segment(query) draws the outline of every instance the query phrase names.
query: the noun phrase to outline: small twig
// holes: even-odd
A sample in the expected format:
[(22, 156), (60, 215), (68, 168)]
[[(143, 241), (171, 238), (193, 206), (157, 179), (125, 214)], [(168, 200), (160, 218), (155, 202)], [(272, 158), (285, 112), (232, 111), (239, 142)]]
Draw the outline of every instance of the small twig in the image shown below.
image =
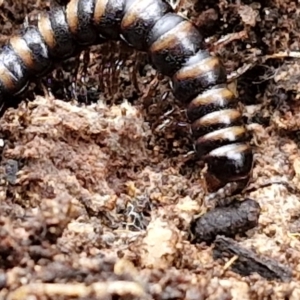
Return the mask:
[(224, 271), (225, 271), (231, 267), (234, 263), (234, 262), (238, 260), (239, 256), (238, 258), (238, 255), (235, 255), (224, 265), (223, 270)]
[(235, 40), (242, 40), (248, 37), (248, 34), (246, 30), (241, 30), (243, 31), (228, 34), (222, 37), (215, 42), (213, 43), (211, 51), (217, 52), (220, 48), (222, 48)]
[(295, 195), (300, 195), (300, 191), (294, 184), (287, 182), (283, 181), (279, 181), (273, 180), (275, 181), (270, 180), (270, 181), (264, 183), (257, 186), (254, 186), (254, 184), (250, 184), (243, 192), (244, 193), (250, 193), (256, 191), (256, 190), (271, 186), (272, 185), (281, 185), (285, 187), (288, 191), (289, 192)]
[(292, 51), (286, 50), (288, 51), (284, 51), (272, 54), (273, 55), (267, 55), (262, 58), (265, 60), (270, 59), (287, 58), (300, 58), (300, 51)]
[(240, 77), (249, 70), (254, 67), (256, 61), (253, 62), (245, 64), (236, 70), (227, 75), (227, 82), (231, 82), (239, 78)]

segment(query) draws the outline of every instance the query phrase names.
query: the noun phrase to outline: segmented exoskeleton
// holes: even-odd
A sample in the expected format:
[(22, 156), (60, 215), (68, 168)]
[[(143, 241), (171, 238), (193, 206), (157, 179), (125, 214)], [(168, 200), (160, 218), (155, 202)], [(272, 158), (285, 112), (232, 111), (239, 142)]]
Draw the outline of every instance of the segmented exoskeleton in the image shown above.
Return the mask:
[(110, 40), (122, 39), (137, 50), (148, 52), (154, 68), (171, 79), (173, 92), (176, 98), (186, 104), (188, 117), (191, 122), (192, 133), (196, 141), (195, 146), (197, 152), (207, 165), (207, 175), (221, 186), (234, 182), (243, 187), (248, 180), (251, 173), (253, 158), (252, 151), (248, 143), (249, 135), (243, 123), (241, 112), (238, 107), (239, 100), (227, 86), (226, 81), (226, 71), (219, 58), (210, 55), (205, 47), (202, 35), (196, 27), (188, 20), (174, 13), (170, 5), (161, 0), (72, 0), (64, 7), (54, 7), (48, 12), (41, 14), (37, 22), (37, 26), (29, 26), (22, 30), (19, 35), (12, 37), (0, 53), (0, 95), (1, 101), (7, 101), (7, 95), (14, 95), (22, 91), (31, 77), (45, 73), (51, 68), (51, 62), (71, 57), (78, 48), (100, 43)]

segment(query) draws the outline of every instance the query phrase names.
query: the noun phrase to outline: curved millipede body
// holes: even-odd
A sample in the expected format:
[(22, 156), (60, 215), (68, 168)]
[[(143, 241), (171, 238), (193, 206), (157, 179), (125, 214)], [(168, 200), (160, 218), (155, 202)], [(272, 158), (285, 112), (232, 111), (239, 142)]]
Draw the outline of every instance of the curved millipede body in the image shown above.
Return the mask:
[(14, 95), (22, 91), (31, 77), (48, 71), (53, 61), (60, 60), (71, 56), (80, 47), (91, 45), (114, 39), (123, 39), (130, 45), (138, 50), (148, 52), (154, 68), (171, 79), (173, 92), (176, 98), (187, 105), (187, 115), (192, 124), (191, 129), (196, 142), (195, 147), (198, 154), (207, 164), (207, 176), (220, 187), (233, 182), (238, 183), (242, 189), (247, 182), (251, 173), (253, 157), (251, 148), (248, 144), (249, 136), (243, 122), (241, 113), (238, 107), (239, 99), (231, 92), (226, 83), (226, 73), (221, 61), (217, 57), (211, 56), (205, 47), (202, 35), (190, 21), (174, 13), (170, 5), (162, 0), (70, 0), (65, 7), (57, 6), (40, 15), (36, 26), (29, 26), (10, 40), (0, 53), (0, 95), (1, 101), (5, 101), (7, 95)]

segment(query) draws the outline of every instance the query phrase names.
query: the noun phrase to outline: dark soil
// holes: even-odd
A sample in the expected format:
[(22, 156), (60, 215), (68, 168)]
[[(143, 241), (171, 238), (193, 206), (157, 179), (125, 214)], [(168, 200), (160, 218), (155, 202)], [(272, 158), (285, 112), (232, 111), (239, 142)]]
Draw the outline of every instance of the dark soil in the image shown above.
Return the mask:
[[(296, 1), (274, 0), (256, 2), (215, 0), (211, 1), (181, 0), (176, 9), (191, 19), (203, 32), (211, 52), (222, 57), (228, 71), (228, 80), (237, 85), (247, 124), (253, 135), (252, 143), (255, 151), (255, 163), (250, 187), (239, 199), (249, 198), (258, 202), (261, 209), (258, 225), (242, 235), (237, 234), (231, 239), (220, 237), (209, 245), (191, 241), (190, 224), (195, 217), (202, 215), (209, 209), (204, 200), (206, 194), (201, 173), (203, 166), (195, 158), (184, 108), (171, 94), (167, 78), (163, 78), (149, 65), (146, 55), (138, 53), (121, 43), (111, 43), (94, 47), (56, 67), (54, 71), (42, 79), (34, 79), (27, 92), (16, 99), (8, 99), (8, 107), (0, 120), (2, 151), (0, 170), (0, 299), (244, 299), (300, 299), (300, 152), (299, 59), (293, 57), (300, 48), (300, 11)], [(48, 9), (48, 1), (0, 0), (0, 40), (1, 44), (21, 27), (27, 14), (32, 21), (39, 10)]]

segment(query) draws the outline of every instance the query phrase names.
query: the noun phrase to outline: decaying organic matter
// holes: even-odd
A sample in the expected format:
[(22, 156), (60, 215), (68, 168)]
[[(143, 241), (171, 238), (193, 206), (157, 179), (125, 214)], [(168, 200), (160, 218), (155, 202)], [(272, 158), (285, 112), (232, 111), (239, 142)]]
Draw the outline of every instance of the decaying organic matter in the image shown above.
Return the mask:
[[(233, 251), (217, 260), (213, 257), (215, 244), (192, 244), (189, 239), (190, 223), (196, 215), (200, 216), (213, 209), (205, 199), (206, 193), (201, 174), (202, 167), (193, 154), (192, 141), (183, 105), (175, 100), (170, 90), (167, 79), (157, 74), (143, 57), (119, 43), (91, 48), (88, 57), (81, 55), (62, 65), (41, 82), (34, 82), (20, 104), (9, 108), (1, 118), (1, 142), (0, 191), (0, 299), (116, 299), (211, 299), (300, 299), (300, 258), (299, 223), (300, 211), (299, 192), (300, 188), (299, 117), (298, 60), (291, 58), (265, 58), (282, 51), (299, 49), (299, 13), (295, 2), (277, 1), (208, 1), (182, 0), (177, 10), (205, 29), (204, 34), (211, 51), (223, 58), (231, 78), (238, 77), (237, 90), (241, 96), (244, 118), (253, 134), (255, 161), (250, 188), (238, 198), (256, 200), (261, 208), (258, 226), (235, 238), (235, 249), (247, 249), (255, 260), (265, 256), (276, 266), (284, 266), (287, 276), (280, 276), (282, 269), (272, 268), (269, 279), (262, 273), (240, 274), (230, 268), (237, 259)], [(46, 9), (48, 1), (8, 1), (0, 1), (1, 42), (10, 36), (21, 24), (28, 13)]]
[(280, 265), (275, 261), (269, 259), (265, 257), (258, 257), (253, 251), (240, 247), (237, 242), (229, 238), (226, 238), (222, 236), (217, 236), (215, 240), (214, 249), (214, 259), (225, 258), (223, 257), (234, 259), (231, 261), (229, 260), (231, 269), (236, 272), (244, 276), (249, 276), (250, 274), (257, 273), (263, 277), (269, 280), (275, 280), (290, 281), (292, 275), (292, 271), (289, 267)]
[(191, 225), (191, 230), (194, 236), (193, 240), (198, 243), (205, 242), (210, 243), (214, 240), (217, 235), (223, 235), (233, 237), (237, 234), (242, 234), (258, 225), (259, 217), (261, 210), (259, 204), (255, 201), (251, 199), (246, 199), (243, 201), (232, 201), (228, 206), (218, 207), (210, 211), (198, 218), (193, 221)]

